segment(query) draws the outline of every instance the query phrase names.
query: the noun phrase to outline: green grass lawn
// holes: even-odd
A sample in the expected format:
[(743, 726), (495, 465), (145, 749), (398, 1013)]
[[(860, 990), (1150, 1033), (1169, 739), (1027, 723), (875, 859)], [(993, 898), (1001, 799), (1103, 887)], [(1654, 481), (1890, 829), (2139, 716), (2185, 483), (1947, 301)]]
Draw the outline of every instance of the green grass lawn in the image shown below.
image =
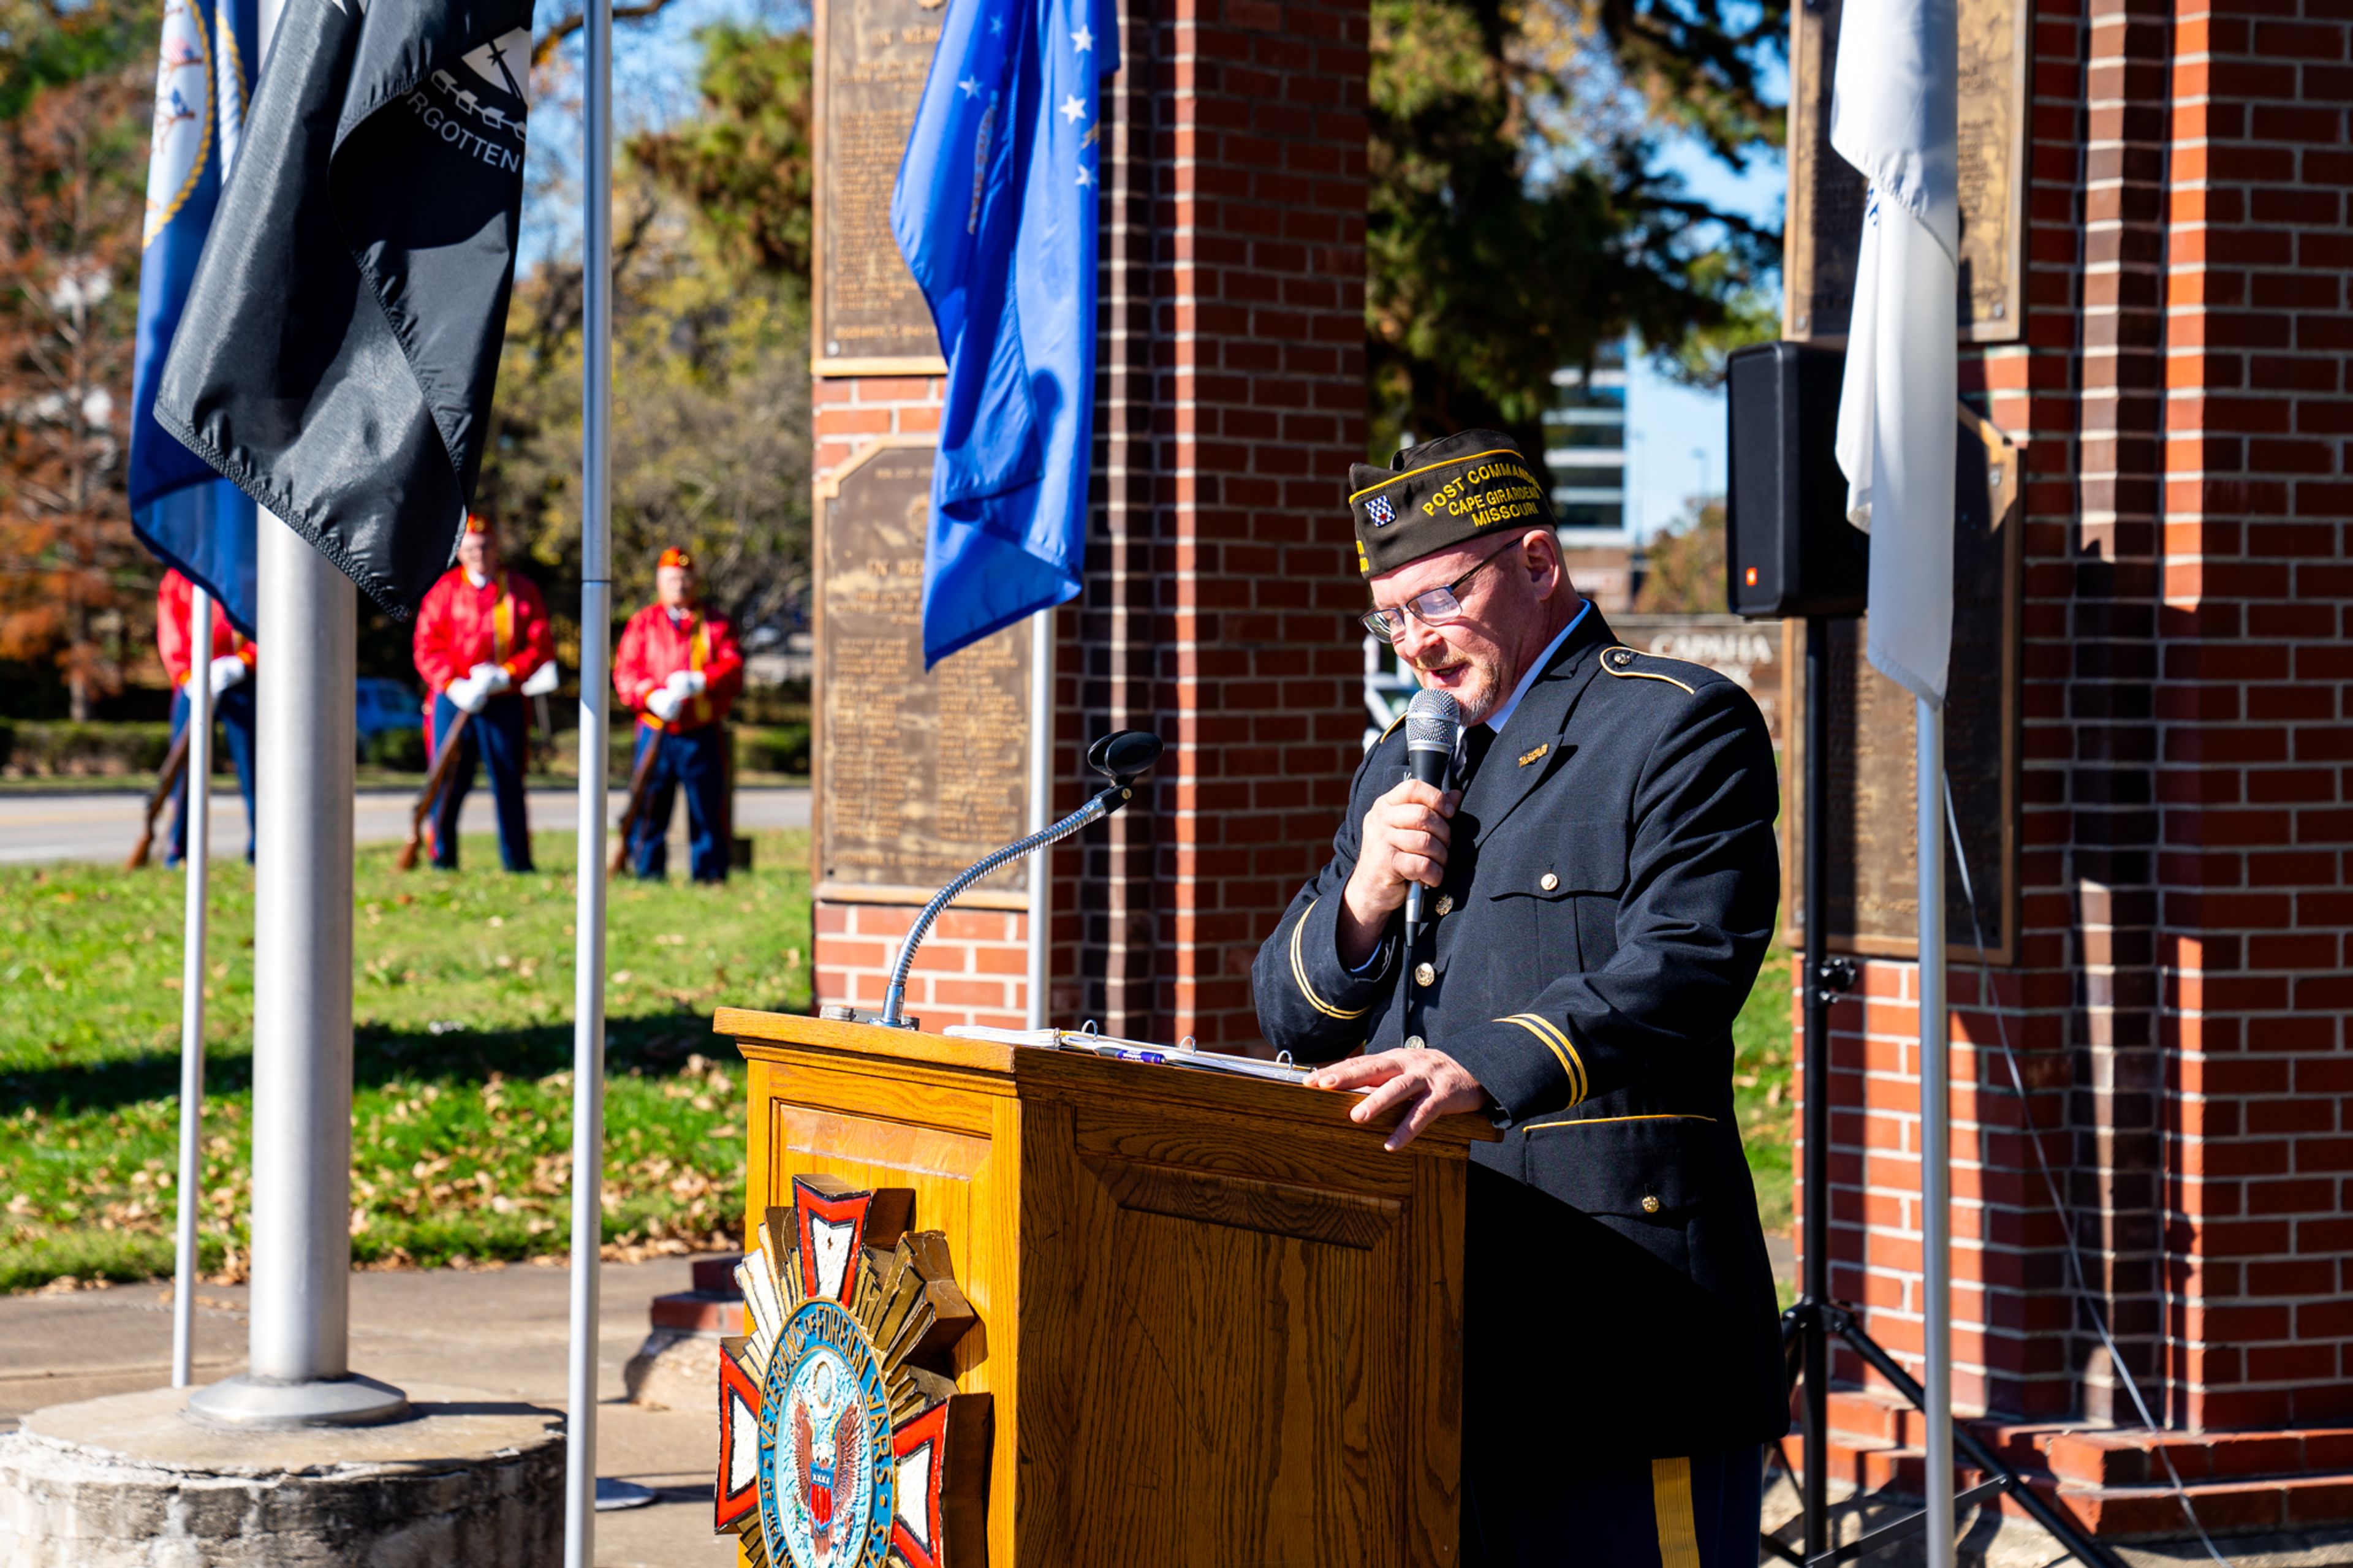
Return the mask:
[[(358, 1262), (392, 1266), (564, 1252), (567, 1248), (574, 880), (563, 872), (514, 879), (499, 871), (492, 841), (468, 839), (463, 874), (396, 873), (390, 846), (360, 849), (357, 872), (353, 1247)], [(62, 866), (0, 868), (0, 1289), (24, 1289), (63, 1276), (137, 1279), (171, 1270), (183, 883), (176, 874)], [(617, 1249), (732, 1245), (743, 1170), (742, 1064), (708, 1029), (714, 1005), (806, 1008), (810, 944), (806, 833), (759, 834), (754, 871), (716, 889), (616, 881), (609, 903), (606, 1242)], [(250, 869), (224, 863), (214, 869), (202, 1259), (214, 1278), (241, 1276), (248, 1211), (252, 967)], [(550, 833), (534, 843), (542, 867), (569, 868), (573, 838)]]
[[(353, 1246), (358, 1262), (388, 1266), (559, 1254), (567, 1250), (574, 887), (568, 873), (514, 879), (498, 871), (491, 841), (468, 839), (464, 874), (396, 873), (390, 846), (361, 849), (357, 875)], [(0, 1291), (34, 1287), (65, 1275), (128, 1280), (171, 1271), (183, 882), (176, 874), (74, 866), (0, 868)], [(707, 1026), (716, 1005), (806, 1009), (810, 945), (806, 833), (758, 835), (754, 871), (718, 889), (615, 882), (609, 901), (607, 1244), (617, 1250), (733, 1246), (744, 1149), (742, 1065)], [(252, 965), (250, 869), (221, 863), (214, 872), (202, 1261), (214, 1279), (242, 1276), (248, 1206)], [(1793, 1133), (1788, 955), (1776, 948), (1737, 1026), (1736, 1104), (1767, 1226), (1788, 1226)], [(534, 847), (542, 867), (569, 867), (572, 838), (551, 833)]]

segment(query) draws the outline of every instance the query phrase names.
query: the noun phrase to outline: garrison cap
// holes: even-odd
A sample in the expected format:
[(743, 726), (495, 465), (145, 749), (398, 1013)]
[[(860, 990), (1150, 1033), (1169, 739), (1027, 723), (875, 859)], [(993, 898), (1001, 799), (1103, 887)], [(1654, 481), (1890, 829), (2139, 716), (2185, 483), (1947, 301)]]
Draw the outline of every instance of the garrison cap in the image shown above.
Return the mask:
[(1366, 464), (1352, 465), (1349, 500), (1357, 542), (1360, 570), (1368, 578), (1419, 558), (1511, 527), (1552, 526), (1554, 521), (1546, 490), (1511, 437), (1490, 429), (1470, 429), (1400, 450), (1387, 469)]

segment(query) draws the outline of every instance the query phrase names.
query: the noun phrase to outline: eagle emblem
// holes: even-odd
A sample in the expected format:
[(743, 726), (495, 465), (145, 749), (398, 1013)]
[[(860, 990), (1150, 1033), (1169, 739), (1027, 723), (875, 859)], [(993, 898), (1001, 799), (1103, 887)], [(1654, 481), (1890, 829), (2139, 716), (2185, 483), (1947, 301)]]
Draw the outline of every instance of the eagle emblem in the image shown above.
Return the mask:
[(944, 1235), (910, 1231), (913, 1194), (906, 1189), (854, 1190), (838, 1178), (815, 1174), (795, 1178), (792, 1206), (770, 1208), (738, 1273), (754, 1333), (722, 1342), (716, 1528), (740, 1535), (745, 1562), (754, 1568), (955, 1568), (985, 1551), (989, 1396), (956, 1392), (952, 1352), (977, 1318), (955, 1282)]
[(1394, 521), (1395, 515), (1393, 504), (1388, 497), (1377, 495), (1366, 503), (1366, 510), (1377, 528), (1386, 526)]

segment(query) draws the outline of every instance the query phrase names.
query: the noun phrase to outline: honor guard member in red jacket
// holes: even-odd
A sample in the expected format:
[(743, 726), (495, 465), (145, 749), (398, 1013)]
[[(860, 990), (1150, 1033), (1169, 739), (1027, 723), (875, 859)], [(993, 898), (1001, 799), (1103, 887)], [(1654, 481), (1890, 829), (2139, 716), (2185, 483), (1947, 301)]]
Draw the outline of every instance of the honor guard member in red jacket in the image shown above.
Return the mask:
[(695, 881), (724, 881), (729, 863), (725, 717), (742, 689), (744, 663), (729, 624), (696, 605), (693, 563), (686, 551), (673, 547), (663, 551), (657, 566), (658, 602), (638, 611), (625, 626), (614, 660), (614, 682), (620, 701), (639, 711), (635, 756), (657, 745), (639, 815), (632, 826), (629, 849), (638, 877), (660, 879), (667, 872), (666, 836), (680, 787), (687, 794), (691, 838), (691, 874)]
[[(233, 627), (216, 601), (212, 605), (210, 646), (200, 658), (192, 653), (190, 635), (193, 584), (174, 569), (166, 572), (158, 594), (157, 645), (173, 692), (170, 724), (175, 740), (185, 726), (189, 711), (188, 688), (194, 679), (206, 679), (212, 691), (214, 715), (227, 733), (227, 748), (243, 798), (248, 827), (246, 860), (253, 859), (255, 711), (252, 678), (257, 655), (256, 645)], [(180, 864), (185, 853), (188, 783), (185, 772), (176, 794), (164, 860), (169, 867)]]
[(449, 733), (460, 711), (471, 716), (455, 742), (462, 749), (435, 807), (432, 822), (433, 866), (442, 869), (457, 869), (459, 816), (479, 763), (487, 763), (493, 789), (502, 863), (510, 872), (531, 872), (533, 864), (524, 789), (530, 740), (521, 686), (553, 656), (551, 626), (541, 591), (528, 578), (501, 564), (495, 534), (486, 520), (470, 514), (459, 545), (457, 564), (429, 590), (419, 610), (414, 637), (414, 663), (432, 697), (427, 748)]
[[(1390, 469), (1356, 465), (1349, 496), (1375, 630), (1431, 689), (1455, 697), (1465, 724), (1444, 791), (1410, 778), (1402, 724), (1392, 726), (1362, 763), (1328, 863), (1298, 892), (1257, 957), (1252, 984), (1265, 1038), (1321, 1068), (1319, 1087), (1370, 1089), (1352, 1116), (1405, 1112), (1388, 1142), (1396, 1149), (1444, 1112), (1483, 1112), (1507, 1131), (1502, 1142), (1473, 1145), (1466, 1234), (1463, 1563), (1468, 1565), (1588, 1563), (1602, 1568), (1752, 1568), (1757, 1559), (1762, 1445), (1787, 1430), (1788, 1395), (1771, 1272), (1734, 1113), (1732, 1028), (1772, 937), (1778, 893), (1776, 766), (1763, 718), (1744, 690), (1709, 668), (1628, 650), (1568, 581), (1544, 487), (1507, 436), (1474, 429), (1398, 452)], [(1401, 910), (1410, 883), (1429, 889), (1421, 939), (1405, 952)]]

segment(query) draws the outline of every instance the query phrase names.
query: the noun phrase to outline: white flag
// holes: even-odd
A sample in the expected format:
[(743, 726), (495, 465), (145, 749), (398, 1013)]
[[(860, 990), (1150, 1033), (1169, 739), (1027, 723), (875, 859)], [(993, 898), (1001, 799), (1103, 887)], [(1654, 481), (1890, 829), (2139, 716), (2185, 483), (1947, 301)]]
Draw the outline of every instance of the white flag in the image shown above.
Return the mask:
[(1953, 600), (1952, 565), (1957, 417), (1957, 0), (1847, 0), (1842, 10), (1831, 111), (1831, 146), (1870, 181), (1839, 412), (1835, 453), (1849, 481), (1849, 519), (1872, 534), (1867, 653), (1873, 666), (1926, 701), (1941, 705), (1947, 679)]

